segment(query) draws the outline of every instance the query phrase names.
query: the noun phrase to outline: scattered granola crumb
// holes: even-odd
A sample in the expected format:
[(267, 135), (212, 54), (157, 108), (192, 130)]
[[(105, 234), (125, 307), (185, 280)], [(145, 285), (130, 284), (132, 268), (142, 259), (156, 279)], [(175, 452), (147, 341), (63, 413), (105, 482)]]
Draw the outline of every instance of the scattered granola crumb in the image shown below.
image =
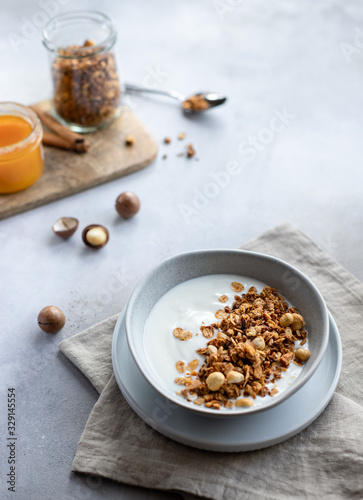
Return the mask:
[(228, 317), (228, 314), (224, 311), (220, 309), (221, 310), (216, 311), (215, 316), (218, 319), (224, 319)]
[(199, 363), (199, 360), (197, 359), (196, 359), (192, 360), (192, 361), (188, 363), (187, 367), (186, 367), (188, 371), (193, 372), (197, 367)]
[(299, 362), (295, 359), (294, 361), (293, 359), (293, 363), (298, 366), (302, 367), (303, 365), (303, 364)]
[(181, 157), (185, 156), (185, 153), (183, 152), (180, 153), (179, 154), (178, 152), (177, 157)]
[(195, 151), (192, 144), (188, 144), (187, 147), (187, 157), (190, 158), (194, 156), (195, 155)]
[(130, 146), (134, 145), (135, 141), (135, 140), (134, 136), (130, 135), (128, 135), (125, 139), (125, 144), (126, 146)]
[(179, 134), (178, 137), (179, 140), (183, 140), (186, 136), (187, 135), (183, 132)]
[(204, 337), (209, 339), (213, 337), (214, 335), (214, 328), (211, 326), (201, 326), (200, 329)]
[(231, 287), (235, 292), (239, 293), (244, 290), (244, 286), (241, 283), (237, 282), (232, 282)]
[(167, 155), (165, 153), (162, 157), (163, 160), (167, 159)]
[(175, 328), (173, 332), (174, 336), (182, 341), (184, 341), (188, 340), (192, 338), (192, 332), (191, 332), (188, 330), (184, 330), (181, 328)]
[(176, 364), (176, 368), (179, 373), (184, 373), (186, 370), (186, 365), (184, 361), (177, 361)]
[(170, 137), (166, 137), (164, 140), (165, 145), (166, 144), (170, 144), (171, 142), (171, 138)]
[(228, 296), (226, 295), (221, 295), (223, 296), (219, 297), (219, 301), (222, 303), (226, 303), (228, 300)]
[(195, 399), (194, 398), (193, 403), (199, 406), (202, 406), (200, 405), (204, 404), (205, 401), (203, 397), (199, 397)]
[(214, 400), (215, 401), (211, 401), (204, 404), (206, 405), (204, 406), (209, 407), (213, 409), (217, 409), (217, 410), (221, 409), (221, 406), (219, 402)]

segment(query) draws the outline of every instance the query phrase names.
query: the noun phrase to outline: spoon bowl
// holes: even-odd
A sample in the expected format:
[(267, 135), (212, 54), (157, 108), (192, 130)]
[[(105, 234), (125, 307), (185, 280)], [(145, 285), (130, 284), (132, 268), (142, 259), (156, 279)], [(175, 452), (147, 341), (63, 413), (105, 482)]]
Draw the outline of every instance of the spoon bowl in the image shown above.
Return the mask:
[(198, 113), (220, 105), (225, 103), (227, 99), (226, 97), (218, 93), (210, 91), (200, 92), (189, 97), (182, 102), (182, 107), (184, 112), (189, 114)]
[(212, 91), (206, 91), (191, 95), (190, 97), (186, 97), (177, 92), (157, 89), (152, 89), (129, 83), (125, 83), (124, 88), (124, 92), (148, 93), (170, 97), (180, 102), (183, 111), (188, 114), (199, 113), (226, 103), (227, 97)]

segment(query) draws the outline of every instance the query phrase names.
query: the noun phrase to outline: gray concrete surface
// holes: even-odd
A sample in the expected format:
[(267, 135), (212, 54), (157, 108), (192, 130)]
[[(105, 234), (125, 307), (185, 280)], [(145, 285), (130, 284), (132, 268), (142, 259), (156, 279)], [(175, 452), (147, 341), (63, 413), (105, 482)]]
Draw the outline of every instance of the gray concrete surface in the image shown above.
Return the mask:
[[(154, 164), (141, 172), (0, 222), (0, 433), (1, 439), (0, 498), (32, 499), (175, 499), (180, 497), (73, 475), (70, 471), (78, 440), (98, 395), (88, 382), (57, 350), (58, 342), (119, 311), (143, 273), (163, 259), (185, 249), (235, 247), (283, 221), (289, 219), (358, 278), (363, 280), (362, 227), (363, 218), (361, 112), (363, 108), (363, 10), (359, 0), (277, 1), (258, 0), (182, 1), (145, 0), (117, 2), (49, 0), (56, 11), (90, 8), (104, 11), (113, 19), (120, 35), (116, 47), (121, 78), (146, 85), (178, 90), (187, 94), (204, 89), (214, 89), (229, 95), (227, 106), (193, 119), (184, 117), (173, 102), (160, 98), (130, 98), (126, 99), (160, 144), (160, 153)], [(46, 18), (46, 1), (0, 0), (0, 100), (30, 103), (50, 96), (50, 75), (46, 52), (41, 43), (41, 27)], [(81, 227), (99, 221), (111, 230), (110, 244), (99, 252), (90, 252), (81, 244), (79, 231), (68, 243), (57, 240), (50, 229), (55, 220), (64, 214), (78, 217)], [(16, 387), (16, 493), (8, 492), (6, 483), (7, 387)], [(66, 313), (67, 325), (57, 336), (48, 336), (37, 329), (37, 313), (47, 304), (59, 305)], [(143, 208), (135, 219), (122, 223), (112, 206), (118, 194), (127, 189), (139, 194)], [(185, 147), (175, 136), (184, 130), (195, 147), (199, 161), (175, 156)], [(30, 22), (35, 29), (24, 38), (24, 25)], [(174, 138), (171, 146), (161, 143), (166, 135)], [(237, 175), (227, 176), (232, 161)]]

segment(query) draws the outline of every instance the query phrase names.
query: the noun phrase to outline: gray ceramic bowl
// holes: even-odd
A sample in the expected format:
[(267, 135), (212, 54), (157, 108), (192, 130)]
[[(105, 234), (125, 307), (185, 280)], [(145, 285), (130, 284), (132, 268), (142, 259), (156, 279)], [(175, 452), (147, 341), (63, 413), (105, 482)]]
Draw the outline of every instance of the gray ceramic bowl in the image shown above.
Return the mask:
[[(314, 373), (322, 359), (328, 343), (329, 333), (327, 308), (321, 294), (313, 283), (297, 269), (281, 260), (267, 255), (241, 250), (200, 250), (177, 255), (164, 261), (147, 273), (138, 284), (132, 294), (128, 303), (126, 313), (126, 334), (131, 353), (141, 373), (158, 392), (172, 402), (195, 412), (217, 416), (232, 416), (266, 410), (284, 401), (302, 387)], [(144, 331), (145, 323), (155, 303), (172, 288), (185, 281), (210, 274), (230, 274), (244, 276), (259, 280), (278, 290), (305, 318), (309, 344), (310, 356), (299, 376), (287, 389), (272, 397), (266, 395), (263, 406), (217, 410), (191, 404), (166, 386), (150, 364), (145, 350)]]

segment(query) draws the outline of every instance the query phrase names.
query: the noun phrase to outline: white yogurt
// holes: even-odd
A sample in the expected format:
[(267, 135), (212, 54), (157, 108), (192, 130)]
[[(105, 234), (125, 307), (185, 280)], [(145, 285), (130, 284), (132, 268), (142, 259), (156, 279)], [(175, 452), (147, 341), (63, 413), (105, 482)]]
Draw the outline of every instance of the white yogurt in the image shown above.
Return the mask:
[[(228, 305), (232, 307), (236, 293), (231, 289), (231, 282), (236, 281), (243, 284), (245, 288), (239, 295), (246, 292), (253, 285), (259, 294), (266, 285), (260, 281), (236, 275), (220, 274), (199, 277), (180, 284), (167, 292), (154, 306), (145, 325), (144, 342), (149, 364), (163, 386), (171, 393), (175, 394), (175, 392), (185, 387), (174, 383), (175, 378), (182, 376), (176, 369), (176, 361), (183, 361), (187, 364), (194, 359), (199, 359), (198, 371), (206, 357), (197, 354), (196, 350), (207, 346), (208, 339), (203, 336), (200, 330), (200, 326), (221, 321), (215, 318), (216, 311)], [(278, 397), (300, 374), (303, 368), (291, 363), (286, 372), (282, 372), (282, 378), (273, 384), (267, 384), (268, 388), (276, 387), (278, 391), (274, 398)], [(173, 330), (178, 327), (189, 330), (193, 333), (193, 337), (186, 341), (181, 341), (173, 335)], [(265, 398), (257, 397), (254, 401), (254, 406), (260, 406), (271, 401), (271, 396), (266, 396)], [(222, 304), (219, 300), (220, 295), (228, 295), (228, 302)], [(229, 409), (223, 408), (223, 411), (234, 411)], [(303, 348), (309, 348), (306, 342)]]

